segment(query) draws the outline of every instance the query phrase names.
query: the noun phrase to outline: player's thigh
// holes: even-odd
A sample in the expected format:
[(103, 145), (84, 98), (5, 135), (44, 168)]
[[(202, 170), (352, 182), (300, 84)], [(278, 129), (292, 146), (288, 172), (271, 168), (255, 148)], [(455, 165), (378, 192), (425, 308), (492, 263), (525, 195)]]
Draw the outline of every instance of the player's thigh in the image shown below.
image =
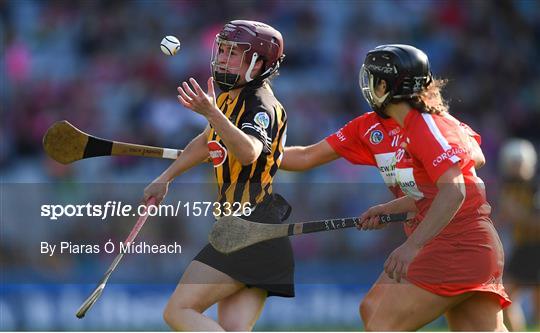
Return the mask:
[(501, 308), (498, 296), (487, 292), (474, 292), (473, 295), (447, 312), (446, 316), (449, 326), (452, 331), (506, 331), (503, 321), (503, 312)]
[(181, 308), (189, 308), (197, 311), (202, 312), (212, 305), (244, 288), (244, 284), (240, 283), (224, 273), (198, 261), (192, 261), (184, 273), (178, 285), (169, 300), (167, 307), (168, 309)]
[(218, 323), (227, 331), (250, 331), (255, 324), (264, 306), (267, 295), (267, 291), (259, 288), (248, 288), (246, 287), (221, 300), (218, 304)]
[(401, 330), (416, 330), (436, 319), (450, 308), (461, 302), (469, 296), (467, 295), (461, 295), (450, 297), (440, 296), (423, 289), (405, 280), (398, 283), (391, 279), (383, 272), (377, 281), (370, 290), (362, 302), (360, 308), (361, 315), (366, 330), (386, 331)]

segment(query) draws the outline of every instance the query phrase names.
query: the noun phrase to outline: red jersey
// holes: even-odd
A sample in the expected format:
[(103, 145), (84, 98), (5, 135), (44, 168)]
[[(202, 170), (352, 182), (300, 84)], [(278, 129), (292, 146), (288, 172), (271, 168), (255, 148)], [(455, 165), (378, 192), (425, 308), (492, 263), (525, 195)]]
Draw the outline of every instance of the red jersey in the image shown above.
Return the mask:
[(401, 192), (396, 184), (394, 172), (395, 165), (394, 154), (398, 147), (402, 134), (402, 130), (396, 122), (392, 119), (385, 119), (372, 112), (368, 112), (352, 120), (339, 130), (326, 138), (326, 140), (335, 152), (353, 164), (364, 165), (371, 165), (377, 167), (385, 183), (396, 197), (402, 196)]
[[(403, 194), (396, 182), (395, 173), (395, 153), (401, 140), (403, 132), (399, 125), (392, 118), (384, 119), (373, 112), (369, 112), (352, 120), (336, 132), (327, 137), (326, 140), (337, 154), (344, 158), (353, 164), (362, 165), (371, 165), (377, 167), (385, 183), (396, 197), (402, 196)], [(480, 144), (481, 140), (479, 135), (467, 125), (448, 115), (448, 117), (458, 124), (468, 137), (472, 137)]]
[(476, 140), (480, 145), (480, 136), (469, 127), (447, 114), (441, 116), (422, 114), (414, 110), (408, 114), (405, 122), (406, 130), (400, 128), (394, 120), (382, 118), (371, 112), (356, 118), (325, 139), (336, 152), (351, 163), (377, 166), (385, 182), (396, 197), (403, 196), (402, 190), (415, 198), (419, 211), (415, 220), (404, 224), (405, 232), (410, 235), (429, 207), (438, 191), (436, 185), (437, 180), (452, 164), (459, 163), (467, 186), (466, 200), (456, 216), (440, 234), (423, 247), (409, 267), (406, 278), (416, 285), (438, 295), (452, 296), (472, 291), (490, 292), (497, 295), (503, 308), (511, 303), (502, 285), (503, 255), (502, 245), (489, 218), (489, 206), (486, 201), (482, 182), (476, 175), (471, 154), (472, 140)]
[(470, 217), (489, 216), (491, 209), (486, 200), (484, 184), (476, 174), (471, 153), (472, 148), (471, 135), (480, 143), (480, 136), (471, 129), (448, 114), (432, 115), (411, 110), (406, 117), (404, 123), (405, 127), (400, 143), (400, 147), (396, 152), (396, 182), (404, 193), (414, 198), (419, 212), (417, 220), (422, 220), (438, 192), (436, 183), (440, 176), (454, 164), (458, 164), (462, 172), (466, 189), (466, 196), (462, 206), (446, 229), (450, 228), (455, 222), (464, 220)]

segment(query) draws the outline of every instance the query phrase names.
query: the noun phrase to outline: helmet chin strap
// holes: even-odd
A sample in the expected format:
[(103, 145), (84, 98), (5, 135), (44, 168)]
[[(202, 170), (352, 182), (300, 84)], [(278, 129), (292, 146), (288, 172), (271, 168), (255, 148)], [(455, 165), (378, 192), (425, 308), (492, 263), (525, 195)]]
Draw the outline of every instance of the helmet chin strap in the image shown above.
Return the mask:
[(250, 82), (254, 80), (255, 79), (251, 77), (252, 71), (256, 62), (258, 58), (258, 53), (256, 52), (254, 52), (249, 66), (246, 72), (245, 77), (246, 82)]

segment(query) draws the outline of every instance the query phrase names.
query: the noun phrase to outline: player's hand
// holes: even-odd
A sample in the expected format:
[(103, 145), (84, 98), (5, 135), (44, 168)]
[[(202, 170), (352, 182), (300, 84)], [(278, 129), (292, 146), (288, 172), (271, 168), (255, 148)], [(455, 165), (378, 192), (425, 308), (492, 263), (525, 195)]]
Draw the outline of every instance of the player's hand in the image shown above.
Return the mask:
[(150, 184), (145, 188), (142, 203), (146, 205), (151, 197), (155, 197), (155, 205), (158, 205), (163, 199), (166, 195), (168, 191), (169, 182), (162, 180), (159, 177)]
[(386, 227), (388, 223), (380, 223), (379, 215), (391, 213), (387, 209), (385, 204), (380, 204), (369, 208), (365, 213), (361, 214), (359, 219), (360, 221), (356, 229), (363, 230), (371, 230), (380, 229)]
[(191, 78), (189, 80), (193, 88), (193, 90), (188, 83), (184, 81), (177, 89), (179, 94), (178, 99), (183, 106), (192, 110), (206, 117), (216, 110), (219, 111), (216, 106), (216, 101), (212, 76), (207, 81), (208, 89), (207, 93), (204, 92), (195, 79)]
[(406, 278), (408, 269), (410, 264), (414, 259), (420, 250), (420, 248), (411, 242), (407, 241), (392, 252), (386, 261), (384, 265), (384, 270), (390, 279), (395, 279), (399, 283), (401, 279)]

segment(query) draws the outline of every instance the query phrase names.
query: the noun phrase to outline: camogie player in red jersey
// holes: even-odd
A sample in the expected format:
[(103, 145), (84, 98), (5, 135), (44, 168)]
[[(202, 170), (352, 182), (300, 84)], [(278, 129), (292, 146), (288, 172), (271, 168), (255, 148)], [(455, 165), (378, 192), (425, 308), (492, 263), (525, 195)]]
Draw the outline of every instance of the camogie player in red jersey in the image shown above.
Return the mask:
[[(339, 130), (318, 143), (308, 146), (296, 146), (286, 147), (280, 168), (291, 171), (304, 171), (325, 164), (342, 157), (354, 164), (361, 165), (371, 165), (378, 168), (386, 184), (397, 199), (404, 195), (397, 182), (394, 171), (396, 163), (395, 154), (404, 132), (396, 121), (375, 108), (375, 112), (369, 112), (352, 120)], [(485, 160), (480, 145), (481, 140), (479, 135), (467, 125), (458, 121), (447, 113), (446, 117), (457, 125), (470, 153), (476, 169), (483, 167)], [(370, 229), (381, 228), (385, 226), (378, 224), (377, 214), (389, 212), (418, 211), (412, 201), (407, 200), (403, 206), (396, 205), (399, 201), (394, 202), (393, 206), (378, 205), (365, 212), (361, 229)], [(465, 326), (458, 320), (449, 320), (451, 329), (459, 329)], [(410, 235), (413, 224), (404, 224), (406, 233)], [(362, 303), (362, 309), (366, 309), (366, 303)]]
[[(399, 185), (406, 187), (414, 183), (402, 175), (396, 180), (394, 170), (396, 166), (395, 152), (400, 146), (405, 132), (398, 122), (387, 115), (382, 107), (374, 107), (374, 112), (370, 112), (356, 118), (335, 133), (315, 144), (304, 147), (286, 147), (280, 168), (292, 171), (306, 170), (329, 162), (342, 157), (354, 164), (377, 166), (385, 182), (396, 197), (404, 196)], [(492, 295), (500, 295), (501, 302), (493, 302), (489, 296), (476, 295), (472, 292), (464, 292), (461, 300), (452, 299), (448, 308), (455, 303), (464, 303), (459, 306), (447, 311), (434, 310), (430, 302), (425, 303), (428, 311), (416, 306), (418, 299), (413, 297), (410, 303), (416, 305), (410, 308), (426, 313), (426, 317), (415, 319), (415, 315), (405, 321), (401, 316), (389, 321), (381, 312), (373, 311), (379, 303), (376, 299), (384, 286), (395, 282), (382, 274), (375, 286), (361, 305), (361, 314), (367, 329), (383, 330), (398, 329), (411, 329), (419, 327), (445, 313), (451, 330), (474, 329), (487, 329), (489, 324), (482, 320), (485, 313), (481, 313), (485, 302), (495, 307), (497, 314), (492, 322), (500, 328), (499, 313), (501, 306), (509, 303), (508, 299), (497, 280), (495, 284), (488, 285), (487, 289), (495, 289)], [(467, 150), (469, 165), (479, 169), (486, 162), (479, 146), (481, 137), (468, 126), (445, 112), (444, 117), (452, 125), (452, 129), (462, 141), (462, 146)], [(412, 199), (408, 198), (373, 207), (363, 214), (362, 229), (372, 229), (384, 227), (378, 224), (377, 214), (418, 210)], [(440, 93), (441, 82), (435, 81), (428, 92), (437, 98), (428, 98), (426, 93), (415, 96), (396, 90), (386, 103), (393, 103), (402, 99), (409, 102), (424, 103), (427, 107), (444, 106)], [(419, 288), (399, 276), (395, 276), (401, 283), (394, 288), (412, 288), (425, 295), (433, 296), (436, 303), (440, 296), (444, 301), (450, 294), (431, 292), (427, 283)], [(502, 252), (498, 238), (489, 225), (488, 240), (496, 242), (488, 245), (496, 255), (496, 266), (502, 266)], [(411, 235), (422, 217), (420, 213), (418, 218), (411, 223), (404, 224), (407, 235)], [(438, 267), (443, 271), (454, 268), (444, 266), (449, 262), (444, 262)], [(421, 51), (404, 45), (405, 50)], [(395, 65), (396, 71), (407, 67)], [(429, 72), (429, 63), (426, 63), (428, 76), (431, 80)], [(385, 297), (393, 299), (391, 292)], [(366, 85), (361, 83), (362, 88), (366, 89)], [(488, 209), (489, 205), (485, 204), (484, 209)], [(406, 175), (411, 170), (404, 170)], [(365, 78), (365, 67), (362, 73)], [(387, 323), (390, 326), (379, 326)], [(482, 182), (478, 177), (475, 181)], [(474, 174), (474, 168), (469, 171)], [(453, 282), (449, 280), (450, 288)], [(405, 289), (404, 294), (410, 292)], [(481, 189), (481, 197), (484, 197)]]
[(402, 129), (395, 157), (395, 176), (397, 184), (406, 195), (391, 202), (373, 207), (361, 216), (368, 228), (375, 227), (373, 216), (385, 213), (417, 210), (416, 219), (406, 228), (408, 240), (391, 253), (384, 265), (384, 270), (361, 304), (360, 313), (367, 330), (387, 331), (400, 330), (416, 330), (445, 313), (451, 330), (484, 331), (504, 331), (502, 310), (510, 301), (502, 285), (504, 256), (501, 243), (490, 219), (491, 208), (486, 200), (484, 184), (476, 175), (470, 139), (462, 125), (448, 114), (447, 107), (439, 92), (444, 82), (432, 78), (428, 58), (424, 52), (408, 45), (382, 45), (367, 53), (360, 75), (360, 85), (365, 98), (373, 109), (383, 117), (392, 118)]

